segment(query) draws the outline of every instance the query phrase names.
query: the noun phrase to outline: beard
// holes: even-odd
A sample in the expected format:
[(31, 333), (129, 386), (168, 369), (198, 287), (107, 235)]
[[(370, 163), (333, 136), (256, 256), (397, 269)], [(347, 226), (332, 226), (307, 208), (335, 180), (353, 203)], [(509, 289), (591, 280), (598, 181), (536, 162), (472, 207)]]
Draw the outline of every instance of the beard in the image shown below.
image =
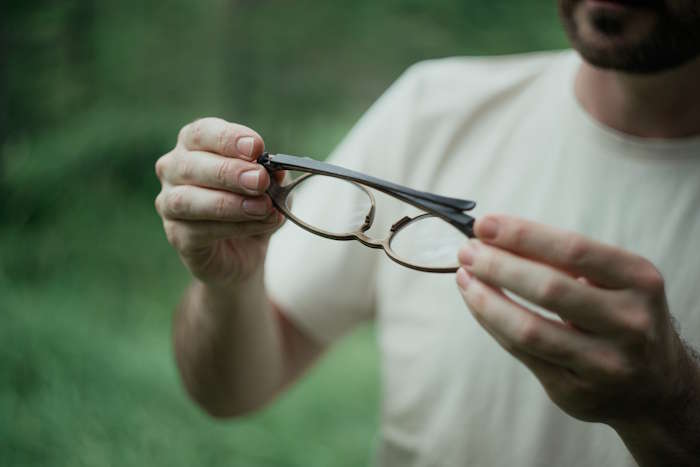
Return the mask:
[(592, 65), (601, 68), (639, 74), (657, 73), (678, 67), (700, 55), (700, 2), (692, 0), (662, 1), (644, 0), (617, 2), (627, 7), (609, 8), (600, 5), (588, 4), (583, 0), (558, 0), (560, 15), (573, 46)]

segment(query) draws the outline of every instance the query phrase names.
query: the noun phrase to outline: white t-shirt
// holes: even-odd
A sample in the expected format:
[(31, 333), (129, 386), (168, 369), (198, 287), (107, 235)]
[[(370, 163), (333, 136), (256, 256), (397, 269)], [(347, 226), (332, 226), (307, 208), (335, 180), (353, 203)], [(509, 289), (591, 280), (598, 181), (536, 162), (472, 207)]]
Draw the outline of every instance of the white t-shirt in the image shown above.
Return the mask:
[[(598, 124), (583, 110), (573, 94), (573, 82), (581, 59), (573, 51), (489, 58), (453, 58), (424, 62), (410, 68), (371, 108), (332, 155), (329, 161), (418, 189), (477, 201), (476, 216), (493, 212), (507, 213), (571, 230), (638, 253), (654, 262), (665, 276), (670, 307), (685, 338), (696, 345), (700, 342), (700, 260), (697, 253), (700, 249), (700, 138), (671, 141), (647, 140), (627, 136)], [(315, 236), (289, 222), (271, 239), (265, 279), (270, 296), (286, 311), (292, 321), (320, 341), (331, 342), (360, 322), (373, 319), (377, 322), (383, 387), (379, 464), (401, 466), (617, 466), (635, 464), (615, 432), (606, 425), (577, 421), (556, 408), (529, 370), (504, 351), (473, 319), (459, 294), (453, 275), (416, 272), (393, 263), (381, 252), (354, 242), (334, 241)], [(377, 230), (386, 229), (403, 215), (401, 203), (378, 207)], [(332, 209), (338, 201), (331, 195), (320, 199), (302, 191), (293, 201), (320, 210)]]

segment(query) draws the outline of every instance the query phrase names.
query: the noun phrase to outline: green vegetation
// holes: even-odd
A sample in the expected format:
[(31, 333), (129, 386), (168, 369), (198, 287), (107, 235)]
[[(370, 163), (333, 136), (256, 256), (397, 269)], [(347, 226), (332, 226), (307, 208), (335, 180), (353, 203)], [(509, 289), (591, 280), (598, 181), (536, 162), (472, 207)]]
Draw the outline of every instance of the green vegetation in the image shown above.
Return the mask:
[(261, 413), (238, 421), (215, 421), (202, 414), (186, 397), (178, 382), (170, 351), (170, 316), (188, 277), (164, 237), (152, 204), (159, 187), (152, 168), (157, 157), (172, 148), (179, 127), (198, 116), (216, 115), (257, 128), (271, 149), (324, 157), (374, 99), (410, 64), (425, 58), (462, 54), (508, 53), (565, 46), (553, 2), (458, 0), (255, 1), (161, 2), (71, 0), (55, 2), (8, 2), (3, 3), (0, 93), (0, 443), (0, 466), (220, 465), (360, 465), (370, 463), (378, 426), (379, 380), (374, 330), (368, 326), (341, 342), (303, 382)]

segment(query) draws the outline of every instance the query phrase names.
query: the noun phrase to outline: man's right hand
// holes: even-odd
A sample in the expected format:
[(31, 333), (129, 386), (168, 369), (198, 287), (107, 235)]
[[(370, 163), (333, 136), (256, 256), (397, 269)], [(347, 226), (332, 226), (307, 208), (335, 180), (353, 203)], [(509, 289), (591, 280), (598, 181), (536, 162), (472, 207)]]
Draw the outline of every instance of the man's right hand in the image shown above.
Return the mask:
[[(175, 148), (158, 159), (154, 167), (163, 187), (155, 200), (156, 209), (163, 220), (164, 229), (168, 239), (192, 274), (201, 281), (214, 285), (225, 285), (247, 279), (263, 264), (270, 235), (282, 224), (283, 216), (273, 207), (270, 197), (264, 193), (270, 182), (269, 173), (255, 161), (263, 151), (264, 143), (260, 135), (247, 127), (215, 118), (204, 118), (188, 124), (180, 131)], [(274, 176), (283, 177), (281, 171)]]

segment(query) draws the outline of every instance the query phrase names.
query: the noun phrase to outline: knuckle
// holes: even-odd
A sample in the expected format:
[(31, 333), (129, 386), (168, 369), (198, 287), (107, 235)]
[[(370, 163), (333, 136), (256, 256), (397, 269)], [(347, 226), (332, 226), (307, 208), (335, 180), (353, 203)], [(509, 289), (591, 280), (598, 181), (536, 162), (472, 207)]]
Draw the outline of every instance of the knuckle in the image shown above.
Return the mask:
[(185, 254), (196, 251), (199, 245), (197, 235), (195, 235), (188, 223), (171, 221), (165, 223), (166, 236), (170, 244), (178, 251)]
[(190, 158), (182, 156), (178, 158), (177, 167), (177, 172), (183, 181), (192, 181), (195, 171), (195, 162)]
[(177, 140), (178, 143), (181, 143), (185, 141), (188, 133), (190, 129), (191, 123), (189, 123), (181, 127), (181, 128), (178, 133)]
[(639, 284), (641, 288), (653, 296), (663, 295), (665, 292), (665, 282), (663, 277), (659, 270), (650, 262), (646, 260), (644, 260), (643, 266), (639, 268), (638, 272), (639, 278)]
[(165, 208), (168, 214), (174, 217), (178, 217), (188, 213), (189, 205), (187, 198), (187, 194), (185, 190), (176, 188), (169, 191), (165, 196)]
[(612, 351), (600, 351), (596, 356), (596, 363), (595, 365), (598, 373), (607, 380), (620, 380), (627, 379), (633, 376), (635, 372), (635, 368), (626, 361), (619, 353)]
[(217, 149), (220, 154), (231, 154), (235, 153), (235, 147), (236, 133), (234, 129), (230, 126), (226, 125), (219, 133), (217, 137)]
[(162, 216), (162, 214), (163, 192), (161, 191), (155, 198), (154, 202), (155, 208), (158, 214)]
[(565, 263), (573, 265), (582, 265), (585, 261), (589, 253), (589, 248), (586, 242), (578, 236), (571, 235), (566, 242), (563, 253), (563, 259)]
[(538, 345), (541, 340), (541, 332), (538, 321), (533, 318), (529, 317), (522, 320), (516, 331), (515, 340), (518, 345), (522, 347), (533, 347)]
[(500, 277), (502, 270), (502, 264), (492, 255), (484, 252), (479, 254), (480, 259), (482, 263), (482, 269), (486, 277), (490, 279), (496, 279)]
[(202, 143), (204, 130), (205, 120), (203, 119), (197, 119), (183, 127), (179, 136), (179, 141), (190, 147), (200, 147)]
[(220, 162), (215, 175), (216, 181), (220, 186), (229, 187), (233, 187), (237, 178), (237, 169), (235, 165), (232, 160), (226, 160)]
[(625, 326), (631, 335), (645, 340), (653, 334), (655, 326), (654, 320), (650, 313), (643, 309), (639, 310), (627, 311), (625, 318)]
[(220, 219), (224, 219), (230, 217), (233, 213), (233, 204), (228, 197), (224, 196), (218, 196), (215, 201), (214, 206), (214, 214), (216, 218)]
[(161, 180), (163, 179), (165, 172), (168, 157), (169, 153), (160, 157), (156, 160), (154, 168), (155, 170), (156, 176)]
[(543, 281), (537, 294), (538, 299), (541, 304), (545, 306), (551, 306), (557, 304), (561, 299), (565, 292), (566, 288), (564, 282), (559, 278), (555, 277), (551, 277)]
[(511, 236), (512, 236), (511, 242), (514, 250), (520, 250), (526, 245), (529, 232), (527, 226), (522, 224), (518, 223), (513, 228)]
[(203, 142), (204, 128), (204, 122), (201, 118), (192, 124), (192, 128), (191, 133), (192, 133), (191, 138), (193, 144), (198, 147), (201, 147)]
[(471, 287), (467, 294), (467, 302), (471, 310), (475, 315), (479, 319), (483, 319), (484, 311), (488, 304), (488, 297), (484, 290), (480, 288), (475, 287)]

